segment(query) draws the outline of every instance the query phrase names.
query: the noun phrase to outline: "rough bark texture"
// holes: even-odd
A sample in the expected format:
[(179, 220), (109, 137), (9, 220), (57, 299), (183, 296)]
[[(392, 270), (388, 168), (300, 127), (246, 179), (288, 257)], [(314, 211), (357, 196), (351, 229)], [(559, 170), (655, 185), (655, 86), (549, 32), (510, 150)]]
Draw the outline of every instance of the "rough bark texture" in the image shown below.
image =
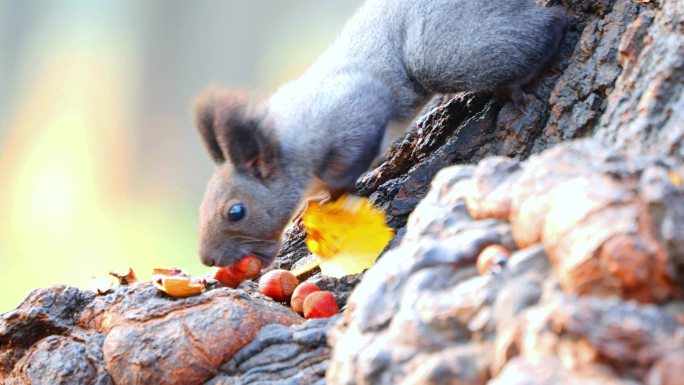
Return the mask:
[(660, 9), (653, 7), (643, 9), (625, 32), (618, 47), (618, 63), (623, 70), (608, 99), (605, 113), (601, 116), (598, 135), (622, 147), (627, 147), (638, 153), (650, 152), (675, 159), (680, 162), (684, 161), (684, 133), (682, 129), (684, 122), (684, 20), (684, 3), (680, 1), (661, 1)]
[(225, 385), (263, 383), (284, 384), (321, 384), (325, 383), (324, 377), (328, 364), (330, 349), (326, 344), (328, 331), (339, 317), (333, 317), (328, 319), (314, 319), (301, 324), (289, 327), (275, 324), (263, 328), (253, 341), (220, 368), (221, 373), (205, 385)]
[[(683, 251), (669, 241), (684, 234), (684, 190), (676, 170), (659, 158), (628, 158), (622, 153), (594, 141), (584, 140), (563, 144), (523, 162), (501, 158), (490, 158), (475, 166), (455, 166), (442, 170), (434, 179), (431, 190), (410, 216), (404, 240), (368, 271), (349, 299), (343, 321), (335, 330), (332, 341), (334, 348), (328, 379), (330, 384), (442, 384), (529, 383), (554, 384), (593, 381), (597, 383), (645, 383), (648, 379), (677, 369), (684, 351)], [(490, 244), (499, 244), (515, 251), (503, 268), (479, 276), (475, 265), (479, 253)]]
[[(526, 89), (532, 100), (522, 109), (496, 102), (485, 95), (458, 94), (437, 97), (428, 105), (412, 127), (358, 183), (358, 189), (386, 211), (397, 234), (388, 251), (365, 276), (329, 279), (314, 271), (308, 279), (334, 292), (340, 306), (350, 302), (339, 319), (304, 321), (286, 307), (259, 296), (252, 281), (241, 284), (240, 290), (214, 289), (196, 297), (179, 300), (160, 294), (147, 282), (121, 287), (103, 296), (62, 286), (34, 291), (16, 310), (0, 315), (0, 384), (323, 384), (381, 383), (388, 384), (681, 384), (684, 371), (684, 192), (682, 187), (684, 176), (684, 1), (568, 0), (546, 2), (566, 7), (572, 23), (557, 58), (545, 74)], [(301, 229), (292, 228), (274, 267), (290, 268), (309, 258)], [(514, 252), (480, 276), (476, 267), (478, 253), (489, 244), (500, 244)], [(561, 144), (582, 136), (590, 139)]]
[(60, 286), (35, 291), (15, 310), (0, 316), (0, 376), (6, 384), (200, 384), (212, 378), (233, 354), (250, 343), (264, 325), (277, 324), (291, 325), (301, 323), (302, 319), (288, 308), (265, 299), (251, 297), (242, 292), (228, 289), (214, 289), (202, 295), (185, 299), (175, 299), (162, 294), (149, 283), (139, 283), (129, 286), (120, 286), (111, 293), (99, 296), (73, 288)]

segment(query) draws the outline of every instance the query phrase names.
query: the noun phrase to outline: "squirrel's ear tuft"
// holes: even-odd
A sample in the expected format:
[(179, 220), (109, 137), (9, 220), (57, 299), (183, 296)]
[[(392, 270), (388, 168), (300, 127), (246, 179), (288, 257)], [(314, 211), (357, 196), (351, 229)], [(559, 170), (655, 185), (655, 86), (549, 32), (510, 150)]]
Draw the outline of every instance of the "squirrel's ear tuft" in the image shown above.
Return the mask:
[(246, 114), (242, 116), (233, 116), (225, 122), (225, 138), (229, 157), (235, 168), (239, 171), (252, 176), (264, 182), (268, 182), (277, 172), (280, 168), (280, 148), (274, 133), (261, 113), (255, 110), (249, 111), (245, 110)]
[(217, 117), (220, 97), (219, 96), (222, 92), (216, 87), (212, 87), (204, 92), (196, 98), (193, 108), (194, 121), (199, 133), (210, 156), (217, 165), (225, 162), (226, 158), (225, 154), (219, 144), (218, 137), (216, 129), (217, 125)]
[(245, 92), (228, 90), (217, 87), (212, 87), (201, 95), (195, 103), (195, 118), (196, 124), (212, 159), (219, 165), (229, 159), (238, 171), (255, 177), (266, 183), (274, 175), (279, 168), (280, 156), (280, 149), (271, 127), (267, 122), (262, 106), (253, 102)]

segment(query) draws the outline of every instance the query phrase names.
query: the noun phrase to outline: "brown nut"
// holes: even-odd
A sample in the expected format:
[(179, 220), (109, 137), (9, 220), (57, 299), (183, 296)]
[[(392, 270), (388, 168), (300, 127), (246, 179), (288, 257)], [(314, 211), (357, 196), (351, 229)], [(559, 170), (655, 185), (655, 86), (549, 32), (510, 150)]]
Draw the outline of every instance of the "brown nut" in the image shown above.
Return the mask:
[(492, 272), (498, 272), (503, 266), (510, 256), (510, 251), (501, 245), (497, 244), (493, 244), (484, 248), (480, 253), (477, 259), (477, 266), (478, 272), (482, 275)]
[(261, 270), (261, 262), (256, 256), (250, 255), (246, 255), (235, 264), (232, 267), (232, 268), (236, 274), (241, 275), (246, 279), (251, 279), (256, 278), (259, 274)]
[(308, 319), (313, 318), (326, 318), (334, 315), (339, 312), (339, 307), (332, 293), (328, 291), (318, 291), (308, 295), (304, 301), (303, 306), (304, 317)]
[(230, 267), (223, 267), (219, 268), (215, 266), (212, 270), (211, 276), (218, 281), (219, 281), (222, 286), (227, 287), (233, 288), (237, 288), (240, 283), (244, 280), (242, 276), (236, 275)]
[(213, 278), (219, 281), (222, 285), (227, 287), (236, 288), (243, 280), (257, 277), (261, 269), (261, 261), (256, 257), (251, 255), (247, 255), (230, 267), (215, 268), (212, 273)]
[(288, 271), (280, 269), (273, 270), (263, 275), (259, 282), (259, 292), (279, 302), (285, 302), (288, 300), (299, 283), (296, 277)]
[(306, 297), (310, 294), (321, 290), (317, 285), (308, 282), (304, 282), (297, 286), (294, 291), (291, 298), (290, 305), (293, 310), (298, 313), (303, 314), (303, 303)]

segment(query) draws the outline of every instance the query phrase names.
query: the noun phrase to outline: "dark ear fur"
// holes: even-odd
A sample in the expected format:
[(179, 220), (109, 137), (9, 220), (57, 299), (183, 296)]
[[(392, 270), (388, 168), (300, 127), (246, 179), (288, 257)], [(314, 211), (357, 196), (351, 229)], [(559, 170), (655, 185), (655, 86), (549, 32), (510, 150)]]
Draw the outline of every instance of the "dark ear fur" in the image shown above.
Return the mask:
[(268, 127), (264, 127), (265, 121), (260, 115), (251, 115), (255, 112), (249, 112), (241, 117), (234, 116), (225, 123), (225, 138), (227, 143), (228, 153), (231, 161), (237, 170), (257, 178), (265, 182), (269, 179), (279, 170), (280, 163), (280, 150), (275, 137)]
[(202, 138), (204, 145), (213, 161), (217, 164), (223, 163), (226, 159), (224, 154), (219, 145), (215, 129), (217, 97), (218, 90), (211, 88), (200, 95), (195, 101), (193, 111), (195, 124)]
[(196, 124), (212, 159), (219, 165), (229, 159), (238, 171), (245, 173), (264, 181), (271, 177), (278, 169), (280, 158), (279, 147), (262, 114), (250, 101), (245, 93), (237, 91), (230, 91), (213, 86), (197, 99), (195, 106), (195, 118)]

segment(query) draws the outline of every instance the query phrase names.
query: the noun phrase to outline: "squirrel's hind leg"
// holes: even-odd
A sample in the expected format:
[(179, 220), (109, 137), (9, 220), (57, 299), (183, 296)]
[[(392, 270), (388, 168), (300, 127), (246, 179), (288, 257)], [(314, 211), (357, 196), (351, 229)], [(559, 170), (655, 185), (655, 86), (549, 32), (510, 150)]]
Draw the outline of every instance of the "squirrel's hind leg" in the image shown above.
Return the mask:
[(552, 14), (551, 22), (548, 24), (547, 31), (554, 39), (549, 39), (547, 47), (545, 50), (546, 54), (538, 61), (539, 65), (524, 78), (511, 83), (494, 87), (493, 95), (496, 100), (502, 103), (511, 102), (517, 107), (523, 109), (530, 101), (531, 97), (522, 88), (541, 76), (545, 69), (549, 66), (556, 55), (565, 36), (568, 26), (568, 16), (566, 10), (559, 6), (546, 10)]

